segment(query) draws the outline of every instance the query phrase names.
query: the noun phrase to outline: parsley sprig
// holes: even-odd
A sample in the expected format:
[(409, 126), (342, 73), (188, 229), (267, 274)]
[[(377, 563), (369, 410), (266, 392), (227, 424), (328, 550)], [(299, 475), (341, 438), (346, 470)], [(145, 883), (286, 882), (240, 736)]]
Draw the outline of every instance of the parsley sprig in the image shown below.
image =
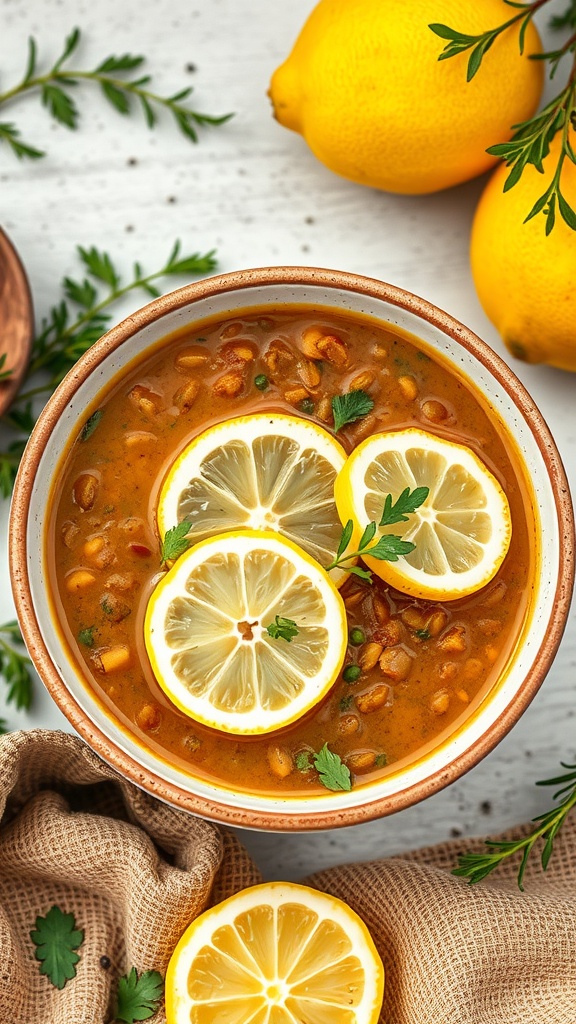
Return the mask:
[[(520, 179), (526, 167), (532, 164), (539, 172), (544, 173), (543, 160), (549, 155), (552, 139), (561, 132), (561, 145), (552, 178), (545, 190), (527, 213), (525, 222), (540, 214), (544, 215), (546, 236), (554, 227), (557, 213), (572, 230), (576, 230), (576, 211), (567, 200), (561, 187), (563, 169), (567, 160), (576, 163), (576, 152), (573, 139), (576, 128), (576, 0), (570, 0), (564, 12), (550, 19), (552, 28), (558, 30), (572, 29), (572, 33), (560, 48), (541, 54), (530, 54), (530, 59), (548, 61), (550, 78), (554, 76), (562, 59), (569, 54), (573, 54), (573, 65), (566, 85), (543, 109), (527, 120), (513, 126), (514, 133), (509, 141), (490, 146), (486, 152), (502, 159), (510, 169), (503, 191), (511, 189)], [(438, 59), (444, 60), (470, 50), (467, 68), (467, 81), (471, 80), (479, 70), (485, 56), (499, 35), (519, 24), (519, 52), (524, 51), (526, 29), (540, 7), (544, 6), (550, 0), (535, 0), (529, 3), (505, 0), (505, 4), (519, 11), (499, 26), (477, 35), (469, 35), (440, 23), (429, 24), (429, 28), (441, 38), (447, 41)]]
[(155, 970), (149, 970), (139, 974), (133, 966), (129, 973), (119, 979), (118, 988), (117, 1005), (115, 1015), (115, 1020), (134, 1024), (134, 1022), (146, 1020), (153, 1016), (159, 1008), (164, 989), (164, 982), (161, 974)]
[[(145, 56), (126, 53), (107, 57), (93, 70), (72, 69), (64, 65), (80, 45), (81, 33), (77, 27), (66, 37), (62, 53), (46, 73), (38, 73), (38, 48), (35, 38), (29, 37), (27, 63), (22, 79), (14, 86), (0, 95), (0, 108), (35, 90), (40, 93), (42, 104), (56, 121), (72, 130), (77, 129), (80, 115), (73, 93), (75, 87), (86, 81), (99, 86), (104, 97), (121, 115), (128, 115), (133, 112), (135, 103), (140, 106), (146, 124), (151, 130), (158, 123), (157, 109), (168, 111), (174, 119), (179, 130), (192, 142), (198, 142), (198, 129), (207, 126), (217, 126), (228, 120), (232, 115), (213, 116), (197, 112), (186, 102), (193, 91), (189, 86), (167, 96), (160, 95), (150, 89), (151, 75), (140, 73), (145, 60)], [(44, 156), (45, 152), (23, 140), (20, 131), (13, 122), (1, 121), (0, 126), (0, 142), (5, 142), (19, 159), (38, 159)]]
[(268, 635), (274, 639), (283, 639), (289, 643), (299, 633), (299, 629), (295, 621), (279, 615), (275, 615), (275, 621), (269, 624), (266, 628)]
[(408, 520), (409, 515), (424, 503), (429, 493), (428, 487), (418, 487), (411, 491), (407, 486), (394, 504), (391, 494), (386, 496), (383, 512), (379, 524), (372, 522), (366, 526), (359, 542), (358, 549), (351, 552), (347, 551), (354, 529), (353, 520), (348, 520), (343, 529), (335, 559), (324, 568), (328, 571), (338, 567), (371, 583), (373, 573), (356, 565), (350, 566), (344, 564), (352, 559), (368, 555), (379, 560), (396, 562), (399, 557), (410, 553), (416, 545), (393, 534), (384, 534), (372, 545), (378, 526), (385, 527)]
[(33, 692), (33, 682), (31, 674), (32, 663), (26, 654), (20, 630), (16, 621), (11, 621), (0, 625), (0, 674), (3, 678), (8, 688), (6, 696), (6, 703), (13, 703), (18, 710), (29, 710), (32, 704)]
[(364, 391), (360, 389), (341, 395), (337, 395), (333, 397), (331, 402), (334, 421), (334, 429), (337, 433), (344, 426), (349, 423), (354, 422), (371, 412), (374, 406), (374, 402), (370, 396)]
[(35, 930), (31, 931), (30, 936), (35, 946), (35, 958), (40, 961), (40, 973), (47, 976), (53, 985), (60, 990), (64, 988), (65, 984), (76, 976), (76, 965), (81, 957), (76, 951), (83, 942), (84, 932), (76, 927), (73, 913), (65, 913), (57, 906), (52, 906), (45, 917), (37, 916), (35, 924)]
[(213, 250), (203, 254), (181, 255), (180, 241), (176, 241), (165, 264), (158, 270), (147, 274), (139, 262), (134, 262), (132, 278), (126, 284), (109, 254), (94, 247), (76, 247), (85, 274), (80, 280), (66, 276), (62, 283), (64, 297), (50, 310), (32, 344), (32, 353), (24, 384), (11, 408), (1, 421), (17, 435), (0, 453), (0, 494), (7, 499), (11, 492), (19, 462), (27, 440), (36, 420), (33, 404), (37, 397), (51, 393), (84, 352), (105, 333), (113, 317), (108, 309), (131, 291), (139, 290), (153, 298), (161, 294), (155, 282), (164, 277), (199, 275), (211, 272), (217, 264)]
[(569, 771), (565, 774), (537, 782), (538, 786), (561, 786), (553, 797), (555, 801), (563, 797), (559, 805), (533, 819), (538, 826), (525, 837), (512, 841), (485, 841), (486, 853), (467, 853), (460, 856), (457, 867), (452, 871), (454, 875), (468, 878), (471, 884), (480, 881), (497, 868), (501, 862), (512, 856), (521, 855), (517, 877), (519, 889), (523, 892), (523, 880), (528, 859), (534, 846), (542, 840), (544, 844), (541, 853), (541, 865), (545, 871), (552, 855), (554, 841), (569, 814), (576, 805), (576, 764), (572, 764), (561, 762), (561, 766)]
[(184, 519), (180, 523), (166, 531), (161, 548), (161, 565), (164, 567), (176, 560), (190, 547), (193, 542), (188, 536), (191, 524), (188, 519)]
[(352, 785), (351, 778), (351, 774), (349, 769), (335, 752), (329, 750), (327, 742), (324, 744), (320, 751), (313, 755), (314, 765), (319, 774), (319, 780), (324, 787), (332, 791), (349, 791)]

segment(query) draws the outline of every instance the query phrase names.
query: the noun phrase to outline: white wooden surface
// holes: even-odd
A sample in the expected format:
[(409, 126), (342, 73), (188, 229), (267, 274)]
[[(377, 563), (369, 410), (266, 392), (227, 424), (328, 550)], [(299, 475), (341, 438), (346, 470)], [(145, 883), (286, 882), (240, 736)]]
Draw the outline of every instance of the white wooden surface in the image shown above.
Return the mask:
[[(218, 249), (219, 271), (266, 265), (297, 264), (343, 269), (381, 278), (422, 295), (459, 318), (508, 358), (498, 337), (480, 309), (469, 274), (467, 251), (469, 228), (482, 179), (429, 197), (400, 197), (369, 190), (337, 178), (315, 160), (300, 137), (283, 129), (273, 121), (266, 93), (271, 72), (287, 54), (314, 0), (271, 3), (267, 0), (159, 0), (144, 5), (141, 0), (0, 0), (0, 90), (12, 85), (24, 67), (27, 35), (34, 34), (46, 59), (56, 56), (62, 39), (75, 24), (82, 28), (83, 40), (76, 64), (89, 68), (114, 51), (146, 53), (158, 87), (167, 92), (192, 83), (198, 111), (236, 114), (226, 127), (203, 131), (199, 146), (191, 146), (166, 119), (155, 133), (148, 132), (139, 118), (121, 119), (90, 87), (76, 90), (83, 120), (76, 134), (52, 123), (36, 99), (22, 100), (0, 114), (19, 123), (25, 138), (49, 150), (49, 157), (37, 163), (17, 163), (4, 146), (0, 151), (0, 221), (20, 251), (30, 277), (38, 321), (58, 296), (61, 277), (77, 272), (76, 244), (105, 246), (127, 273), (134, 258), (151, 270), (160, 266), (177, 236), (187, 251)], [(242, 832), (242, 837), (267, 878), (294, 879), (333, 863), (391, 855), (458, 834), (482, 835), (532, 817), (546, 806), (550, 793), (534, 788), (535, 780), (556, 773), (559, 759), (576, 760), (575, 704), (576, 624), (573, 615), (554, 666), (536, 699), (516, 727), (484, 762), (448, 789), (417, 806), (386, 819), (322, 834), (283, 836)], [(560, 371), (514, 363), (514, 368), (547, 418), (574, 486), (576, 479), (575, 377)], [(0, 708), (12, 728), (69, 728), (39, 682), (34, 707), (29, 715)], [(13, 614), (6, 569), (7, 502), (1, 504), (0, 622)], [(145, 301), (133, 296), (116, 311), (119, 320)]]

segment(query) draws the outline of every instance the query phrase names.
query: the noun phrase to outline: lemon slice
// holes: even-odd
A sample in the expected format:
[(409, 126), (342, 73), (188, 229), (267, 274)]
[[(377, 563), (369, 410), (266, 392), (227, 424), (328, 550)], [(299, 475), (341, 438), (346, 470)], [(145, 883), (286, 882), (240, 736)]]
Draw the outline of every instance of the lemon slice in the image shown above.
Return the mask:
[[(215, 729), (238, 734), (258, 734), (278, 729), (299, 718), (326, 694), (338, 676), (346, 652), (346, 612), (341, 596), (327, 574), (298, 546), (273, 532), (237, 531), (206, 539), (185, 552), (160, 582), (150, 597), (145, 618), (145, 643), (154, 673), (170, 700), (187, 715)], [(286, 636), (270, 636), (267, 626), (277, 626), (276, 616), (293, 623), (297, 633), (289, 629)]]
[(166, 974), (166, 1024), (369, 1024), (377, 1024), (383, 996), (384, 968), (373, 941), (362, 919), (341, 900), (305, 886), (278, 881), (247, 888), (200, 915), (186, 930), (172, 954)]
[[(334, 499), (334, 482), (346, 459), (346, 453), (334, 437), (316, 423), (293, 416), (271, 413), (234, 418), (211, 427), (194, 439), (181, 453), (168, 472), (159, 496), (157, 518), (161, 537), (184, 519), (190, 520), (189, 537), (196, 541), (230, 530), (245, 528), (260, 530), (276, 530), (299, 545), (321, 564), (329, 564), (334, 558), (341, 535), (341, 527)], [(332, 577), (337, 585), (345, 580), (346, 574), (339, 570)]]
[(511, 536), (511, 517), (507, 499), (499, 483), (475, 454), (466, 447), (417, 429), (407, 429), (371, 436), (354, 450), (337, 478), (335, 493), (338, 510), (343, 522), (352, 519), (355, 528), (351, 548), (355, 548), (364, 527), (370, 522), (380, 523), (385, 499), (389, 493), (395, 502), (405, 488), (429, 487), (429, 494), (425, 502), (403, 522), (378, 529), (374, 542), (384, 533), (395, 534), (414, 544), (415, 549), (395, 562), (382, 561), (366, 556), (364, 560), (370, 569), (395, 588), (412, 596), (447, 601), (477, 591), (493, 578), (507, 553)]

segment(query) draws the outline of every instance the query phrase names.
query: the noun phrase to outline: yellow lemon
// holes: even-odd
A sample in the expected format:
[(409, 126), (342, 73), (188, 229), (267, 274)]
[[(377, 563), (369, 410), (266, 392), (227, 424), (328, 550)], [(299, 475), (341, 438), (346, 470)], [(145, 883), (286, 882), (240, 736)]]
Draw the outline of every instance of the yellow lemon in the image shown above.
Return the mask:
[(416, 510), (399, 522), (378, 528), (375, 539), (384, 534), (393, 534), (414, 545), (413, 550), (394, 561), (379, 560), (367, 555), (363, 558), (369, 568), (396, 589), (415, 597), (445, 601), (461, 597), (480, 589), (493, 578), (507, 553), (511, 535), (511, 520), (508, 502), (500, 485), (484, 464), (470, 449), (418, 429), (407, 429), (371, 436), (354, 450), (337, 479), (335, 492), (337, 505), (342, 521), (352, 520), (354, 527), (353, 541), (357, 543), (368, 522), (380, 523), (386, 497), (390, 494), (395, 502), (405, 489), (428, 488), (428, 497)]
[[(504, 194), (502, 189), (510, 168), (499, 166), (489, 181), (480, 200), (474, 219), (471, 240), (471, 268), (478, 296), (486, 313), (498, 330), (513, 356), (532, 363), (545, 363), (567, 370), (576, 371), (576, 305), (574, 294), (576, 279), (576, 233), (562, 220), (556, 204), (556, 221), (550, 235), (545, 234), (546, 218), (541, 213), (524, 224), (525, 218), (553, 178), (559, 154), (560, 135), (556, 135), (544, 164), (544, 175), (529, 165), (517, 184)], [(567, 202), (576, 210), (576, 166), (566, 158), (561, 177), (561, 191)], [(576, 133), (571, 132), (572, 147), (576, 147)]]
[(236, 734), (260, 734), (281, 728), (301, 717), (326, 695), (340, 673), (347, 647), (346, 612), (342, 598), (326, 572), (303, 550), (275, 532), (246, 531), (228, 532), (201, 542), (184, 553), (156, 587), (148, 601), (144, 630), (146, 647), (156, 679), (171, 701), (186, 714), (212, 728)]
[(428, 28), (430, 23), (442, 23), (473, 36), (508, 21), (514, 11), (501, 0), (321, 0), (308, 18), (288, 59), (274, 72), (269, 91), (277, 120), (283, 125), (302, 134), (315, 155), (333, 171), (360, 184), (399, 193), (427, 193), (446, 188), (485, 172), (496, 160), (485, 152), (487, 147), (510, 138), (512, 125), (532, 115), (538, 105), (544, 76), (541, 62), (528, 60), (528, 55), (541, 51), (539, 36), (532, 24), (528, 27), (523, 57), (519, 54), (518, 24), (499, 36), (486, 56), (482, 67), (470, 83), (465, 80), (469, 52), (438, 62), (444, 42)]
[(376, 947), (362, 919), (344, 901), (308, 887), (286, 882), (273, 882), (247, 888), (200, 915), (184, 933), (171, 958), (166, 975), (166, 1024), (354, 1024), (377, 1024), (383, 997), (384, 969)]
[[(334, 437), (314, 422), (286, 414), (268, 413), (234, 418), (215, 425), (201, 433), (186, 447), (173, 464), (163, 484), (158, 502), (157, 517), (160, 536), (185, 519), (190, 522), (189, 539), (200, 540), (226, 530), (241, 529), (276, 530), (300, 546), (322, 564), (329, 564), (335, 556), (341, 534), (341, 527), (334, 499), (334, 481), (346, 458), (345, 451)], [(339, 570), (333, 574), (333, 581), (339, 586), (347, 574)]]

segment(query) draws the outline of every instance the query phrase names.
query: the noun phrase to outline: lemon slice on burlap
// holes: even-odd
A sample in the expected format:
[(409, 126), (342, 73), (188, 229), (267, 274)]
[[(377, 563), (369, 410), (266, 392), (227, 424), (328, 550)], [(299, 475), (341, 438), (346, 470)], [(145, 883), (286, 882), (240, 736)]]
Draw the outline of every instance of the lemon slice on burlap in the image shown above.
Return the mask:
[(304, 550), (274, 532), (236, 531), (209, 538), (186, 551), (157, 585), (149, 600), (145, 618), (145, 643), (154, 674), (170, 700), (190, 717), (215, 729), (238, 734), (257, 734), (279, 729), (301, 717), (330, 690), (343, 664), (347, 644), (346, 613), (342, 598), (327, 574)]
[[(162, 486), (158, 501), (157, 520), (161, 537), (183, 520), (190, 521), (189, 537), (195, 542), (228, 530), (243, 529), (276, 530), (299, 545), (321, 564), (329, 564), (334, 558), (341, 535), (341, 526), (334, 500), (334, 482), (346, 459), (345, 451), (332, 435), (311, 421), (288, 415), (269, 413), (234, 418), (211, 427), (195, 438), (180, 454), (170, 469)], [(332, 576), (336, 585), (344, 581), (347, 574), (338, 569)]]
[(308, 887), (284, 882), (274, 882), (247, 888), (200, 915), (184, 933), (172, 955), (166, 975), (166, 1024), (313, 1024), (377, 1024), (383, 996), (384, 968), (372, 939), (362, 919), (341, 900)]
[(337, 507), (343, 523), (351, 519), (355, 527), (350, 549), (354, 548), (368, 522), (380, 523), (386, 496), (390, 494), (395, 502), (406, 488), (428, 487), (428, 498), (404, 521), (378, 528), (375, 538), (385, 533), (394, 534), (415, 545), (414, 550), (395, 561), (381, 561), (367, 555), (364, 559), (369, 568), (395, 588), (412, 596), (445, 601), (458, 598), (478, 590), (493, 578), (507, 553), (511, 536), (511, 519), (508, 501), (499, 483), (480, 459), (468, 448), (418, 429), (407, 429), (370, 436), (352, 452), (336, 481), (335, 492)]

